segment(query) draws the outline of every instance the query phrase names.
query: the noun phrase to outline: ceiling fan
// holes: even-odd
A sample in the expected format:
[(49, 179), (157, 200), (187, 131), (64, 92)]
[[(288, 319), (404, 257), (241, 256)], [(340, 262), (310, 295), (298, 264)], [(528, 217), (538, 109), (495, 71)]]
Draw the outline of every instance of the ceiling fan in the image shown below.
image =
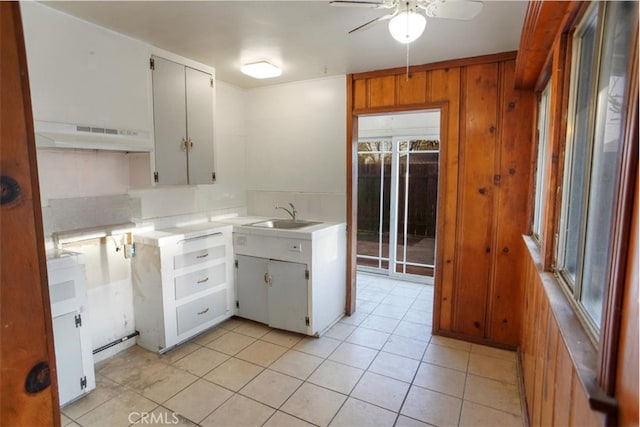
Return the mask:
[(388, 20), (390, 33), (397, 40), (402, 43), (409, 43), (417, 39), (423, 33), (426, 23), (426, 16), (432, 18), (440, 18), (460, 20), (471, 20), (482, 10), (482, 1), (472, 0), (381, 0), (377, 1), (359, 0), (332, 0), (329, 4), (333, 6), (356, 7), (365, 7), (390, 10), (390, 13), (371, 20), (351, 30), (349, 34), (367, 29), (378, 23)]

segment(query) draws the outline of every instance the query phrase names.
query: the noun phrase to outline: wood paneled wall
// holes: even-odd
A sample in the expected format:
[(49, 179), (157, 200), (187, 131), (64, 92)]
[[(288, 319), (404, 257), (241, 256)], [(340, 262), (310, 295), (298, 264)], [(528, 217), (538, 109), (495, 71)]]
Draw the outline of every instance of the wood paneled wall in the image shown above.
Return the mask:
[[(542, 257), (537, 246), (528, 236), (522, 246), (525, 257), (524, 286), (525, 287), (521, 352), (521, 358), (527, 407), (531, 426), (597, 426), (606, 424), (604, 413), (591, 410), (586, 389), (596, 389), (594, 376), (586, 385), (582, 383), (587, 376), (578, 374), (577, 369), (593, 370), (597, 362), (593, 352), (585, 349), (592, 344), (577, 321), (551, 273), (545, 273), (542, 269)], [(564, 322), (572, 331), (565, 336), (561, 332), (558, 322)], [(568, 346), (573, 346), (573, 354), (577, 356), (575, 361), (571, 358)]]
[[(357, 133), (357, 119), (359, 115), (393, 113), (401, 111), (441, 109), (441, 141), (435, 286), (434, 333), (508, 347), (515, 347), (519, 342), (522, 294), (520, 236), (528, 231), (528, 190), (531, 168), (531, 145), (534, 98), (532, 91), (515, 89), (515, 52), (412, 67), (408, 77), (404, 68), (351, 75), (349, 81), (348, 128), (351, 132), (347, 158), (353, 160)], [(355, 271), (355, 217), (350, 215), (350, 268)], [(352, 183), (357, 172), (352, 166), (348, 181)], [(349, 199), (355, 207), (355, 191), (349, 194)], [(355, 302), (355, 287), (352, 287), (352, 303)]]

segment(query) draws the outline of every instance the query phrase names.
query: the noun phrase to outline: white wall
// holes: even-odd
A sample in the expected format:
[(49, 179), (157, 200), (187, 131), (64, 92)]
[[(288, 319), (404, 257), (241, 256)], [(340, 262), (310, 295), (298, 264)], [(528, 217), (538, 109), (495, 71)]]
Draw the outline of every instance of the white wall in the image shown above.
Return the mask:
[(296, 205), (302, 217), (344, 222), (346, 215), (346, 122), (345, 118), (346, 104), (346, 76), (338, 76), (259, 88), (249, 91), (247, 118), (247, 209), (250, 214), (270, 216), (282, 216), (281, 211), (276, 212), (273, 206), (291, 201)]
[(148, 62), (148, 46), (141, 42), (72, 17), (35, 2), (21, 2), (21, 6), (30, 82), (34, 119), (39, 120), (152, 132), (152, 105), (147, 83), (149, 71)]

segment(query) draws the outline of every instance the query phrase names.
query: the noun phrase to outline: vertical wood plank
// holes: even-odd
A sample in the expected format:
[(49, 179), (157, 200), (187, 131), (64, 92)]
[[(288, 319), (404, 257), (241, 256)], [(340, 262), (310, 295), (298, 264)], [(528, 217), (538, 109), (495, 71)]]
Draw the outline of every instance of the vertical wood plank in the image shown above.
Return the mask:
[(549, 323), (545, 357), (545, 369), (543, 381), (542, 404), (540, 419), (540, 425), (553, 425), (553, 412), (555, 404), (555, 384), (557, 372), (556, 365), (558, 347), (559, 333), (559, 329), (553, 320)]
[[(361, 79), (353, 81), (353, 85), (352, 92), (347, 93), (353, 93), (353, 97), (348, 99), (353, 99), (353, 109), (363, 109), (367, 108), (367, 87), (366, 80)], [(347, 112), (349, 116), (352, 114), (351, 110)], [(352, 80), (351, 78), (348, 80)]]
[[(639, 420), (638, 406), (639, 396), (639, 378), (638, 374), (639, 344), (638, 338), (639, 334), (639, 279), (640, 275), (639, 260), (640, 256), (639, 231), (639, 226), (638, 222), (640, 217), (638, 194), (640, 187), (640, 177), (638, 169), (636, 175), (636, 185), (634, 206), (632, 216), (633, 220), (630, 229), (630, 239), (628, 253), (628, 261), (626, 276), (625, 292), (622, 305), (622, 320), (621, 324), (616, 385), (616, 395), (620, 403), (619, 426), (631, 426)], [(638, 123), (636, 117), (636, 135)]]
[(513, 89), (515, 84), (515, 60), (502, 63), (500, 115), (500, 146), (499, 164), (496, 170), (497, 177), (494, 187), (498, 189), (496, 196), (495, 227), (496, 225), (492, 266), (491, 289), (489, 309), (489, 337), (492, 341), (517, 345), (522, 316), (521, 310), (522, 298), (522, 272), (525, 249), (521, 242), (521, 236), (527, 232), (529, 219), (527, 206), (530, 192), (522, 190), (528, 188), (531, 162), (531, 152), (532, 118), (534, 107), (534, 97), (532, 92)]
[(605, 425), (604, 420), (604, 414), (596, 412), (591, 410), (587, 397), (584, 392), (584, 389), (578, 384), (579, 380), (576, 376), (574, 371), (574, 385), (572, 390), (569, 426), (582, 427), (597, 427)]
[(459, 139), (460, 96), (460, 68), (429, 71), (427, 86), (431, 87), (429, 102), (434, 103), (447, 102), (446, 114), (441, 115), (441, 133), (439, 191), (439, 206), (438, 219), (440, 227), (437, 231), (438, 250), (436, 254), (436, 269), (434, 303), (434, 330), (453, 330), (452, 317), (456, 240), (457, 195), (458, 187)]
[(398, 91), (398, 105), (405, 105), (426, 103), (427, 97), (427, 74), (424, 70), (420, 72), (415, 72), (410, 74), (408, 79), (406, 74), (396, 76)]
[(368, 108), (390, 107), (396, 105), (396, 78), (392, 74), (391, 76), (387, 76), (371, 78), (367, 81), (368, 87)]
[(533, 399), (533, 410), (530, 414), (530, 420), (532, 425), (541, 425), (541, 416), (543, 400), (543, 383), (544, 375), (547, 369), (545, 357), (547, 342), (548, 330), (552, 323), (548, 302), (543, 292), (540, 292), (540, 302), (539, 309), (536, 314), (537, 321), (536, 326), (535, 359), (535, 367)]
[(535, 372), (535, 330), (535, 318), (538, 308), (538, 300), (537, 296), (539, 287), (535, 280), (537, 275), (534, 264), (529, 260), (527, 271), (526, 291), (524, 320), (525, 324), (523, 330), (522, 347), (523, 369), (526, 402), (529, 414), (533, 413), (533, 403)]
[(561, 339), (558, 344), (556, 363), (556, 376), (555, 401), (559, 403), (553, 407), (553, 425), (562, 426), (569, 426), (572, 393), (574, 376), (574, 368), (569, 353), (564, 343)]
[[(2, 329), (0, 336), (0, 425), (13, 426), (60, 425), (60, 419), (49, 294), (36, 157), (36, 152), (26, 58), (19, 2), (0, 2), (0, 86), (0, 139), (2, 146), (0, 153), (0, 170), (3, 176), (2, 195), (4, 202), (0, 208), (0, 219), (4, 226), (0, 235), (0, 248), (3, 248), (0, 279), (0, 322)], [(27, 391), (25, 384), (29, 372), (41, 362), (48, 365), (36, 376), (44, 386), (40, 391)], [(50, 386), (45, 382), (50, 378)], [(9, 197), (12, 192), (16, 198)]]
[(459, 197), (458, 205), (459, 218), (456, 240), (457, 248), (455, 285), (454, 331), (476, 337), (486, 337), (487, 303), (492, 254), (492, 227), (493, 221), (495, 153), (497, 142), (497, 115), (498, 95), (497, 91), (498, 65), (494, 63), (466, 67), (462, 83), (464, 87), (461, 120), (462, 137), (460, 146)]

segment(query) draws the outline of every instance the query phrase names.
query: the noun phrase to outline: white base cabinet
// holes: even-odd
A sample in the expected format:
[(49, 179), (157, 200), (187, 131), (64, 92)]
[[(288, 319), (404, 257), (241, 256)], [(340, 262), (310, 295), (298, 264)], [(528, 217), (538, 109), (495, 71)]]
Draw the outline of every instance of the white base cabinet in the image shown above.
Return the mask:
[(140, 334), (137, 338), (137, 344), (151, 351), (162, 353), (232, 316), (235, 311), (235, 297), (233, 276), (232, 228), (226, 225), (218, 226), (209, 223), (204, 224), (136, 234), (136, 255), (133, 259), (134, 308), (136, 327)]
[(50, 297), (53, 322), (54, 345), (56, 358), (56, 367), (60, 405), (64, 405), (80, 398), (95, 388), (95, 373), (90, 331), (88, 327), (85, 309), (87, 305), (87, 295), (85, 285), (85, 268), (82, 254), (63, 251), (54, 251), (49, 254), (47, 264)]
[(345, 224), (323, 224), (297, 231), (265, 229), (248, 226), (236, 226), (234, 230), (234, 249), (236, 256), (236, 280), (238, 316), (267, 324), (272, 327), (318, 337), (344, 315), (346, 287), (346, 235)]
[(309, 271), (306, 264), (239, 255), (236, 260), (238, 298), (238, 316), (267, 324), (272, 327), (306, 334), (310, 321), (308, 313), (308, 295)]

